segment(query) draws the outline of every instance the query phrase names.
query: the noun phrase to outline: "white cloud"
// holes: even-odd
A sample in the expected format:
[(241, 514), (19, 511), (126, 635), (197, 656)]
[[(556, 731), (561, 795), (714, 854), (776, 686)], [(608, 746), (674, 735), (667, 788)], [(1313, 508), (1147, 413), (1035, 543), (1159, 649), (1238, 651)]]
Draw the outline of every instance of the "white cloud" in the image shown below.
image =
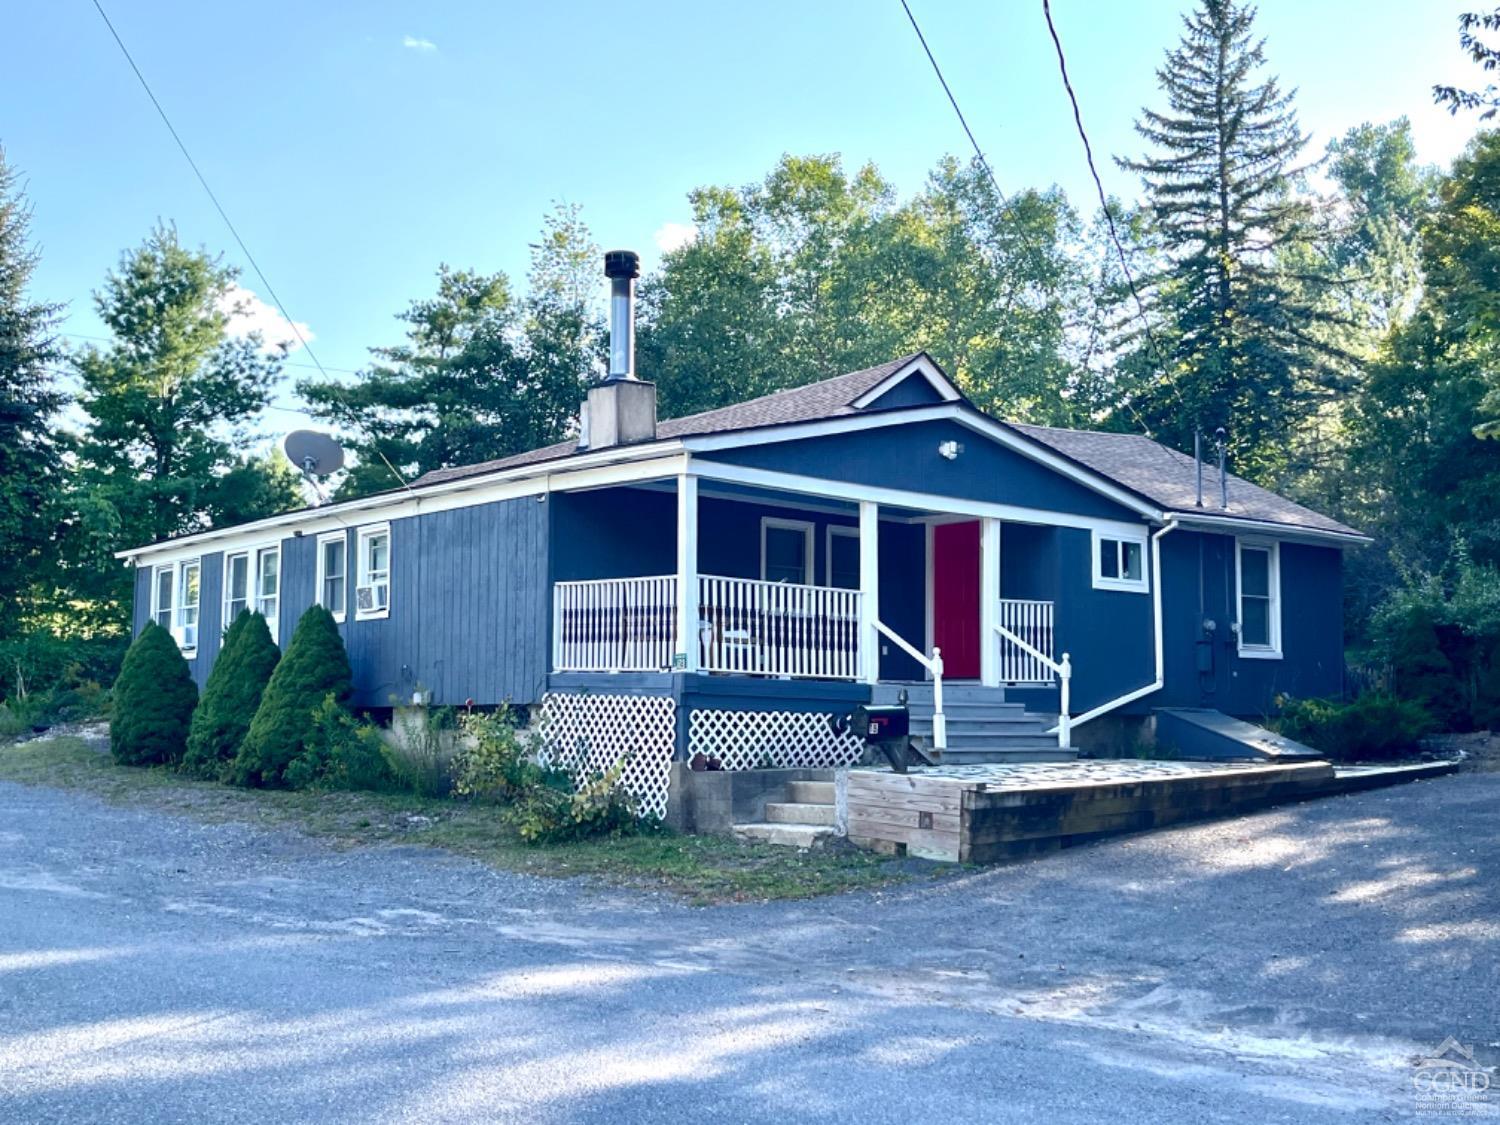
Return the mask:
[(434, 42), (425, 38), (415, 37), (411, 35), (404, 35), (402, 42), (403, 47), (421, 52), (435, 52), (439, 49)]
[(696, 239), (698, 232), (695, 224), (667, 221), (654, 233), (654, 240), (661, 251), (665, 253), (679, 249), (691, 243)]
[[(227, 330), (232, 335), (243, 337), (258, 332), (265, 348), (271, 350), (284, 343), (292, 351), (299, 349), (304, 341), (310, 341), (316, 337), (305, 322), (296, 322), (296, 328), (274, 307), (264, 301), (252, 290), (235, 283), (219, 302), (219, 309), (228, 316)], [(299, 330), (303, 339), (298, 339)]]

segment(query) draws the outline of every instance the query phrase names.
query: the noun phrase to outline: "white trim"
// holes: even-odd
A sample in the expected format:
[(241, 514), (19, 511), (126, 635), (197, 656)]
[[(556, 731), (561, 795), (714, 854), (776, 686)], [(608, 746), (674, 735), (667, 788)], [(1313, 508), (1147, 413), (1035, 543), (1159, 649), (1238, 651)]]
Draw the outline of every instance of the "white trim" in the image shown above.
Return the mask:
[(742, 448), (925, 421), (950, 420), (990, 438), (1000, 445), (1031, 459), (1145, 517), (1161, 519), (1161, 508), (1118, 486), (1100, 474), (1084, 468), (981, 413), (963, 402), (938, 404), (867, 414), (847, 415), (816, 421), (779, 425), (750, 431), (736, 431), (718, 435), (687, 436), (682, 439), (683, 447), (693, 454), (731, 448)]
[[(186, 659), (193, 659), (197, 654), (199, 629), (201, 625), (202, 603), (202, 561), (199, 557), (180, 561), (176, 566), (174, 577), (173, 635)], [(197, 598), (193, 605), (195, 616), (191, 643), (187, 633), (188, 626), (184, 618), (187, 607), (186, 594), (188, 569), (196, 570), (198, 585)]]
[(935, 522), (926, 522), (924, 536), (925, 591), (924, 589), (925, 606), (924, 651), (931, 652), (934, 645), (935, 625), (934, 552)]
[(883, 487), (860, 485), (781, 472), (695, 459), (691, 471), (699, 477), (780, 490), (935, 512), (971, 519), (989, 516), (1003, 521), (1102, 530), (1108, 533), (1142, 534), (1145, 528), (1140, 524), (1021, 507), (1013, 505), (963, 499)]
[(767, 574), (767, 530), (773, 528), (785, 530), (799, 531), (803, 533), (805, 558), (802, 582), (796, 584), (803, 585), (816, 585), (815, 554), (815, 522), (767, 516), (763, 516), (760, 521), (760, 581), (772, 581)]
[(980, 683), (986, 686), (997, 687), (1001, 684), (1000, 654), (995, 629), (1000, 621), (1001, 582), (1002, 522), (986, 516), (980, 520)]
[(879, 522), (878, 504), (870, 501), (862, 501), (859, 508), (860, 586), (859, 612), (860, 616), (859, 651), (861, 659), (864, 683), (878, 683), (880, 671), (879, 600), (879, 562), (878, 558)]
[(828, 523), (825, 530), (825, 576), (824, 585), (833, 589), (833, 539), (837, 536), (858, 540), (859, 534), (859, 529), (857, 525), (845, 525)]
[[(1279, 552), (1281, 543), (1273, 539), (1237, 538), (1235, 554), (1235, 606), (1236, 624), (1235, 628), (1237, 651), (1240, 658), (1255, 659), (1283, 659)], [(1268, 559), (1268, 623), (1269, 645), (1247, 645), (1243, 639), (1243, 603), (1242, 554), (1247, 549), (1267, 552)]]
[[(673, 665), (681, 664), (683, 672), (696, 672), (700, 664), (699, 611), (701, 600), (698, 570), (698, 478), (685, 473), (677, 478), (676, 514), (676, 620)], [(764, 543), (762, 534), (762, 569), (764, 565)]]
[[(1147, 535), (1143, 532), (1120, 533), (1103, 531), (1097, 528), (1092, 530), (1091, 571), (1092, 588), (1101, 590), (1150, 593), (1150, 570), (1147, 557)], [(1128, 543), (1139, 547), (1141, 579), (1135, 580), (1124, 577), (1124, 554), (1121, 547)], [(1112, 578), (1103, 575), (1103, 544), (1107, 540), (1116, 544), (1117, 573), (1121, 576)]]
[(1360, 546), (1372, 543), (1373, 538), (1356, 532), (1339, 532), (1234, 516), (1220, 516), (1198, 513), (1167, 512), (1166, 516), (1187, 529), (1203, 528), (1214, 531), (1248, 532), (1289, 542), (1298, 542), (1320, 545)]
[[(355, 620), (374, 620), (389, 618), (393, 587), (392, 583), (394, 552), (389, 523), (384, 522), (360, 526), (356, 530), (356, 597)], [(367, 542), (383, 534), (386, 541), (386, 564), (383, 583), (386, 593), (384, 606), (366, 610), (359, 608), (358, 593), (362, 589), (376, 585), (369, 581), (369, 571), (367, 565)]]
[(150, 581), (151, 585), (149, 601), (150, 611), (150, 619), (160, 625), (159, 617), (162, 611), (160, 600), (160, 576), (164, 573), (169, 575), (169, 591), (174, 603), (167, 608), (168, 618), (166, 627), (170, 633), (172, 625), (172, 617), (175, 613), (176, 581), (176, 562), (154, 565), (151, 569)]
[[(265, 543), (251, 551), (251, 568), (249, 578), (250, 608), (259, 613), (265, 618), (272, 640), (279, 645), (279, 622), (284, 594), (284, 579), (281, 540)], [(276, 574), (275, 614), (267, 614), (262, 608), (261, 584), (260, 580), (262, 559), (273, 554), (277, 557)]]
[(963, 397), (952, 382), (937, 369), (930, 357), (920, 355), (872, 388), (853, 400), (851, 404), (855, 409), (863, 409), (913, 376), (921, 376), (946, 402), (959, 401)]
[(238, 614), (230, 612), (231, 598), (230, 564), (232, 560), (243, 557), (246, 561), (246, 573), (244, 610), (249, 610), (253, 608), (254, 550), (226, 552), (222, 555), (221, 594), (221, 628), (227, 630)]
[(314, 604), (322, 604), (325, 580), (328, 576), (325, 571), (325, 544), (334, 543), (342, 543), (344, 549), (342, 583), (343, 595), (337, 607), (328, 607), (336, 623), (343, 623), (346, 619), (350, 573), (348, 553), (348, 537), (347, 530), (342, 529), (337, 531), (320, 534), (316, 540), (315, 595)]

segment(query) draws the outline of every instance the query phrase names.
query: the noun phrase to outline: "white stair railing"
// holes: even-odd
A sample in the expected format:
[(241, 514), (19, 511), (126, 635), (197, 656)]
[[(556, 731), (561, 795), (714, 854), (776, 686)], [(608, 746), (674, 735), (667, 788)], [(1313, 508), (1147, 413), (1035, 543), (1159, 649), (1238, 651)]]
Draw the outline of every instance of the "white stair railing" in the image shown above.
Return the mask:
[(940, 753), (946, 750), (946, 720), (943, 704), (943, 677), (944, 665), (940, 648), (935, 646), (930, 659), (878, 619), (873, 622), (876, 630), (931, 673), (933, 684), (934, 711), (933, 720), (933, 736), (934, 748)]
[(1060, 660), (1054, 661), (1050, 656), (1034, 646), (1021, 636), (1002, 625), (996, 624), (995, 631), (1000, 637), (1019, 649), (1027, 656), (1051, 671), (1059, 684), (1059, 721), (1057, 729), (1060, 749), (1071, 749), (1070, 688), (1072, 669), (1069, 653), (1063, 653)]

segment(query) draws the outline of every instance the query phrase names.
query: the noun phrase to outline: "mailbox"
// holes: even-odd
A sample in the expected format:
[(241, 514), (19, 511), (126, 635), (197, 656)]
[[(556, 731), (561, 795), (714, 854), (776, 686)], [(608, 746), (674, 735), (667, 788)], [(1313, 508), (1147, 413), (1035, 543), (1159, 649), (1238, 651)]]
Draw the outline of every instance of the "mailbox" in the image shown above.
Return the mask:
[(909, 747), (910, 720), (908, 706), (902, 705), (865, 705), (854, 710), (850, 721), (851, 729), (869, 745), (882, 751), (897, 772), (906, 773)]

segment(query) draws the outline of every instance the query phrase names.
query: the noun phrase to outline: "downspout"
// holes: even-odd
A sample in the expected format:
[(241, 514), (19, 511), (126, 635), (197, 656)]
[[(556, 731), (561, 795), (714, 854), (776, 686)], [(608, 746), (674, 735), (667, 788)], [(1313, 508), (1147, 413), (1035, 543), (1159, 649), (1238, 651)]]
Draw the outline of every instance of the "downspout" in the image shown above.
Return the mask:
[[(1074, 728), (1163, 688), (1165, 682), (1164, 669), (1164, 647), (1163, 584), (1160, 541), (1179, 526), (1175, 518), (1171, 519), (1151, 536), (1153, 580), (1152, 592), (1155, 659), (1155, 678), (1151, 683), (1113, 699), (1071, 719), (1070, 726)], [(1058, 728), (1054, 727), (1050, 733), (1056, 733)]]

